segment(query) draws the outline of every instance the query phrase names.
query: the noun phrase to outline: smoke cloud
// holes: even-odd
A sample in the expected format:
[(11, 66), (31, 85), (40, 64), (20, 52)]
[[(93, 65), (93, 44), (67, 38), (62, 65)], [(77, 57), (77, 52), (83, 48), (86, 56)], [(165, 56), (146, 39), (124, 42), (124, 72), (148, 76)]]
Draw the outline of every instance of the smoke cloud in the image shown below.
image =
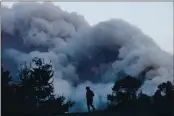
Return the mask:
[(99, 23), (93, 26), (90, 26), (83, 16), (76, 13), (69, 13), (50, 3), (16, 3), (10, 8), (2, 7), (1, 10), (2, 58), (2, 63), (6, 66), (10, 66), (10, 69), (14, 75), (20, 65), (25, 61), (29, 61), (35, 56), (43, 58), (47, 61), (51, 60), (54, 67), (55, 73), (54, 77), (55, 79), (54, 85), (56, 94), (62, 94), (76, 101), (76, 105), (70, 111), (86, 111), (85, 90), (85, 86), (90, 86), (95, 93), (95, 106), (98, 108), (104, 108), (107, 100), (106, 95), (111, 92), (111, 88), (115, 80), (126, 75), (131, 75), (138, 78), (141, 78), (144, 83), (142, 87), (143, 91), (149, 94), (153, 94), (157, 85), (162, 82), (167, 81), (173, 81), (173, 56), (163, 51), (160, 47), (156, 45), (152, 38), (146, 35), (138, 28), (121, 19), (113, 19)]

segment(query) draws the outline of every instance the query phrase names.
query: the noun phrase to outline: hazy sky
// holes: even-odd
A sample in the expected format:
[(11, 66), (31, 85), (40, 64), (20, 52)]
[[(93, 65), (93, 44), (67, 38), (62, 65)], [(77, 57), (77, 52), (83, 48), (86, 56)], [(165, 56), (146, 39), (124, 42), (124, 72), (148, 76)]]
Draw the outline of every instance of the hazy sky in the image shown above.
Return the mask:
[[(59, 5), (62, 9), (67, 11), (70, 12), (76, 12), (79, 14), (83, 15), (88, 22), (92, 25), (99, 23), (97, 22), (108, 20), (112, 18), (120, 18), (125, 20), (132, 24), (136, 25), (138, 27), (146, 34), (152, 37), (158, 45), (160, 45), (164, 50), (169, 52), (173, 54), (173, 3), (171, 2), (138, 2), (140, 3), (134, 2), (54, 2), (54, 4)], [(7, 2), (2, 4), (10, 5), (13, 3)]]

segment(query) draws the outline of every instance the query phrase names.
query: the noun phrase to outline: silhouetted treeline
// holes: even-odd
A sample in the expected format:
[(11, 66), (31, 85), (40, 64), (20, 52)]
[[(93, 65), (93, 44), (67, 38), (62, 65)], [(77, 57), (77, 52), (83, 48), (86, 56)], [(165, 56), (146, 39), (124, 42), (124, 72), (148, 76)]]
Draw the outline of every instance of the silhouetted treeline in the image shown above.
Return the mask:
[(108, 99), (109, 103), (108, 102), (108, 107), (107, 111), (118, 112), (122, 113), (126, 115), (130, 115), (128, 114), (130, 113), (142, 116), (150, 115), (153, 116), (174, 116), (174, 85), (171, 84), (171, 82), (165, 82), (159, 85), (157, 90), (153, 96), (149, 96), (142, 92), (140, 89), (143, 83), (139, 80), (133, 77), (129, 76), (126, 77), (115, 82), (115, 83), (112, 89), (113, 93), (108, 95)]
[[(54, 72), (51, 63), (45, 63), (42, 59), (38, 58), (34, 58), (30, 64), (26, 64), (22, 65), (18, 73), (18, 80), (17, 80), (13, 81), (9, 71), (3, 69), (1, 65), (1, 75), (2, 109), (2, 115), (10, 115), (15, 116), (15, 115), (19, 116), (20, 115), (24, 116), (28, 115), (42, 115), (48, 116), (54, 114), (61, 114), (67, 112), (69, 108), (73, 106), (74, 102), (68, 100), (63, 96), (54, 96), (53, 78)], [(112, 89), (113, 93), (108, 95), (108, 108), (105, 110), (108, 112), (116, 112), (123, 116), (127, 116), (131, 114), (135, 116), (148, 116), (146, 115), (155, 116), (174, 116), (174, 85), (170, 82), (165, 82), (159, 85), (158, 88), (153, 96), (149, 96), (142, 92), (140, 88), (141, 88), (143, 84), (142, 80), (129, 76), (116, 81)]]
[(17, 82), (12, 80), (12, 78), (9, 71), (4, 70), (2, 66), (1, 67), (1, 73), (2, 101), (2, 115), (43, 115), (58, 114), (66, 112), (67, 110), (75, 103), (70, 100), (66, 100), (64, 96), (60, 96), (56, 97), (54, 94), (53, 80), (53, 76), (54, 72), (53, 73), (52, 65), (49, 63), (44, 63), (43, 59), (38, 58), (34, 58), (30, 64), (31, 65), (24, 64), (19, 72), (18, 79), (19, 79)]

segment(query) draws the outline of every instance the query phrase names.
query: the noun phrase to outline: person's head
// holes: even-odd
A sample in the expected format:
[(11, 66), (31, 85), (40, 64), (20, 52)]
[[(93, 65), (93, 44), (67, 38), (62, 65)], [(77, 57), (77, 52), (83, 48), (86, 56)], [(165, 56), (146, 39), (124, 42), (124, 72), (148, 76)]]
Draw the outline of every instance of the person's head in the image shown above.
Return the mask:
[(90, 90), (90, 87), (86, 87), (86, 90)]

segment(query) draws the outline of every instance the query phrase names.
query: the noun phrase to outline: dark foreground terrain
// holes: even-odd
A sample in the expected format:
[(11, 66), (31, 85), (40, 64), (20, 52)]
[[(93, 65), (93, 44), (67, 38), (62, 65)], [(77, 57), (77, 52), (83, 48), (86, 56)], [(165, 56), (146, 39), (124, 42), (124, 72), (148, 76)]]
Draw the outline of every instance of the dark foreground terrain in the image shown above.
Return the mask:
[(54, 115), (57, 116), (174, 116), (174, 115), (157, 115), (146, 113), (121, 113), (123, 114), (113, 112), (105, 113), (97, 112), (95, 113), (71, 113), (59, 115)]
[(26, 114), (21, 115), (21, 114), (19, 115), (17, 114), (13, 115), (15, 114), (1, 115), (4, 116), (174, 116), (174, 114), (162, 114), (158, 115), (153, 113), (145, 112), (135, 112), (137, 113), (133, 112), (135, 113), (131, 112), (124, 112), (120, 113), (114, 112), (92, 112), (90, 113), (84, 112), (82, 113), (73, 113), (57, 114), (44, 114), (40, 115), (42, 114), (35, 115), (37, 114), (32, 115), (34, 114), (30, 114), (24, 115)]
[[(126, 112), (128, 111), (122, 112), (113, 112), (99, 111), (95, 111), (97, 112), (93, 112), (89, 113), (87, 112), (73, 113), (69, 113), (58, 115), (54, 115), (56, 116), (160, 116), (158, 115), (157, 114), (147, 111), (148, 112), (136, 111), (130, 111)], [(174, 115), (169, 115), (165, 114), (163, 115), (159, 115), (162, 116), (174, 116)]]

